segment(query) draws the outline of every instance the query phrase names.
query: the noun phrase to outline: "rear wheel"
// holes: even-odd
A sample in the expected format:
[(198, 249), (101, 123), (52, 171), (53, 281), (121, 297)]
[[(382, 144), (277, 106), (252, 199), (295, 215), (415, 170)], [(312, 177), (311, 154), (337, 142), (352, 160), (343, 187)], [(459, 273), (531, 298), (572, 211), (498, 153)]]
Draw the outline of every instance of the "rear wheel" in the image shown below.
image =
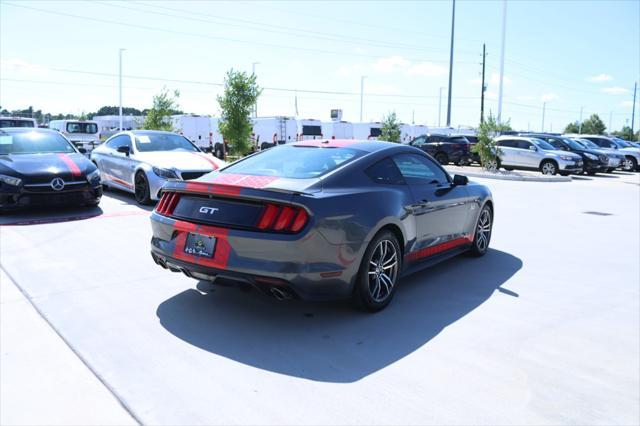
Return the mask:
[(148, 181), (144, 172), (140, 171), (135, 175), (135, 197), (137, 202), (142, 205), (148, 205), (151, 201)]
[(556, 175), (558, 171), (558, 168), (555, 162), (550, 160), (546, 160), (541, 163), (540, 168), (542, 174), (547, 175)]
[(592, 170), (590, 171), (585, 172), (588, 174), (586, 175), (593, 176), (597, 173), (596, 172)]
[(482, 209), (479, 214), (472, 246), (469, 252), (469, 254), (475, 257), (483, 256), (487, 251), (489, 246), (492, 230), (492, 209), (486, 204)]
[(383, 231), (372, 240), (364, 254), (353, 295), (353, 301), (356, 306), (370, 312), (375, 312), (381, 310), (389, 304), (394, 295), (401, 265), (401, 250), (396, 236), (391, 231)]
[(637, 166), (637, 162), (635, 158), (628, 156), (630, 157), (625, 157), (623, 164), (623, 170), (626, 171), (635, 171), (635, 170)]
[(435, 159), (442, 165), (447, 165), (449, 161), (448, 156), (444, 153), (441, 152), (436, 154)]

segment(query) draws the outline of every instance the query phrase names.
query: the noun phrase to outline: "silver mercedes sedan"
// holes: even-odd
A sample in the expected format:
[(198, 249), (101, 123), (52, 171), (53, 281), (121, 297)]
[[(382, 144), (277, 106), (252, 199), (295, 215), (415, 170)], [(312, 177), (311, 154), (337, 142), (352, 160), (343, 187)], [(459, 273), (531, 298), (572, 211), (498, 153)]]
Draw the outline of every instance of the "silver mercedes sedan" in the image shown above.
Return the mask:
[(138, 203), (146, 204), (159, 199), (162, 186), (169, 180), (192, 180), (224, 166), (225, 162), (203, 152), (186, 138), (175, 133), (163, 131), (141, 130), (137, 131), (126, 131), (115, 134), (103, 144), (93, 150), (90, 157), (100, 171), (103, 187), (120, 189), (133, 193)]

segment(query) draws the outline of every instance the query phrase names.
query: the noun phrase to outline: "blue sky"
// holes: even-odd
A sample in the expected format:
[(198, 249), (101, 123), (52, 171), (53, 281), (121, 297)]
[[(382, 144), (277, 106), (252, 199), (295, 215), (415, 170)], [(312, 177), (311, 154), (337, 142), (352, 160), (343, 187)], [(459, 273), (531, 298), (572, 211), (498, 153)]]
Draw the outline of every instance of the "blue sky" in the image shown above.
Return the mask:
[[(395, 111), (403, 121), (437, 126), (439, 87), (447, 87), (451, 1), (373, 2), (127, 1), (36, 1), (0, 0), (0, 105), (11, 110), (31, 106), (53, 112), (86, 112), (117, 103), (118, 48), (124, 48), (124, 106), (150, 107), (152, 96), (164, 86), (181, 91), (180, 106), (187, 112), (215, 115), (219, 112), (215, 97), (229, 67), (250, 72), (254, 61), (259, 83), (266, 88), (258, 104), (258, 115), (295, 115), (295, 89), (300, 117), (328, 119), (330, 108), (343, 108), (345, 120), (358, 121), (360, 104), (360, 77), (365, 74), (364, 120), (379, 120), (388, 111)], [(616, 130), (630, 120), (633, 85), (640, 77), (640, 1), (508, 1), (503, 118), (510, 118), (514, 128), (540, 130), (543, 104), (546, 100), (545, 130), (559, 131), (569, 122), (596, 112)], [(452, 113), (453, 125), (475, 125), (479, 122), (481, 54), (483, 42), (487, 44), (487, 110), (497, 111), (502, 1), (457, 1)], [(446, 111), (446, 92), (444, 88), (441, 121), (444, 126)], [(636, 128), (640, 127), (640, 118), (636, 113)]]

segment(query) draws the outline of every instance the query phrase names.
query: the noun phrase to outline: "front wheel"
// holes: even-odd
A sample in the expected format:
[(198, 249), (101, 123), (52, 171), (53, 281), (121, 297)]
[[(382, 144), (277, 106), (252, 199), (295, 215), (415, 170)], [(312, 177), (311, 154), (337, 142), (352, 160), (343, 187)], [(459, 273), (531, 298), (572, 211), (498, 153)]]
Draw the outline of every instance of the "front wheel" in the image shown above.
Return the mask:
[(353, 301), (356, 306), (370, 312), (376, 312), (386, 307), (392, 299), (395, 291), (402, 260), (400, 245), (395, 235), (389, 231), (383, 231), (372, 240), (364, 254), (353, 295)]
[(142, 205), (148, 205), (151, 201), (148, 181), (144, 172), (141, 171), (136, 174), (135, 179), (135, 197), (137, 202)]
[(558, 170), (557, 166), (555, 162), (548, 160), (544, 160), (546, 161), (543, 161), (540, 167), (542, 174), (547, 175), (555, 175), (557, 174)]
[(483, 256), (487, 251), (489, 246), (492, 230), (492, 209), (487, 205), (485, 205), (480, 212), (476, 226), (473, 243), (471, 248), (469, 254), (475, 257)]
[(637, 163), (634, 157), (625, 157), (623, 164), (623, 170), (626, 171), (635, 171), (637, 166)]
[(438, 153), (437, 155), (436, 153), (435, 159), (442, 165), (447, 165), (449, 161), (448, 156), (444, 153)]

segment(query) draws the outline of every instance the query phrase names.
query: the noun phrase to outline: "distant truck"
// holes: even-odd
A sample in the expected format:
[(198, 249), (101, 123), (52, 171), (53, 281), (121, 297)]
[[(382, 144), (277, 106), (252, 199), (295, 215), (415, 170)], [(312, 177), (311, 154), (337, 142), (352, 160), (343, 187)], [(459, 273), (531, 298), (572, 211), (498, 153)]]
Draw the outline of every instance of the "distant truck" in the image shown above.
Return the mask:
[(212, 135), (212, 126), (211, 117), (207, 116), (191, 115), (173, 115), (171, 118), (171, 124), (174, 132), (178, 133), (188, 139), (201, 149), (209, 151), (211, 150), (210, 138)]
[(321, 122), (321, 132), (324, 138), (331, 139), (354, 139), (353, 124), (345, 121), (330, 121), (328, 122)]
[(66, 137), (78, 148), (82, 148), (88, 153), (101, 143), (99, 127), (97, 122), (92, 120), (72, 120), (53, 120), (49, 122), (49, 128), (58, 131)]
[(282, 116), (274, 117), (261, 117), (253, 119), (253, 130), (252, 139), (257, 149), (266, 149), (274, 146), (278, 144), (291, 143), (296, 141), (297, 128), (297, 122), (294, 117)]
[(381, 133), (381, 123), (377, 122), (365, 122), (363, 123), (353, 123), (353, 138), (360, 140), (376, 140), (380, 137)]
[(0, 128), (13, 127), (38, 127), (36, 120), (32, 118), (16, 117), (0, 117)]

